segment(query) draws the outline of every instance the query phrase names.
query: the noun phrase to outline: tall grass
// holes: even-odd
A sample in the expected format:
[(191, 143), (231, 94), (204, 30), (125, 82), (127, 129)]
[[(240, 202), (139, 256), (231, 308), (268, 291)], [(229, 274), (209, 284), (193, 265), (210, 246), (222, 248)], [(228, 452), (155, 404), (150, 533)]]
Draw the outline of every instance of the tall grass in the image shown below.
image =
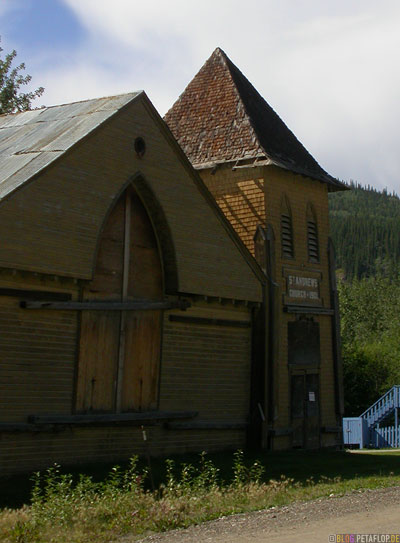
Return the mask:
[(372, 487), (386, 483), (373, 478), (342, 481), (340, 477), (330, 478), (321, 476), (317, 482), (311, 477), (301, 483), (283, 475), (275, 479), (265, 479), (265, 468), (258, 459), (249, 465), (245, 462), (243, 452), (238, 450), (234, 455), (231, 481), (223, 481), (219, 470), (205, 453), (201, 454), (197, 463), (177, 463), (170, 459), (166, 461), (166, 473), (165, 480), (156, 491), (147, 490), (146, 483), (148, 476), (148, 468), (139, 468), (138, 457), (134, 456), (125, 470), (115, 465), (103, 482), (96, 482), (90, 477), (82, 474), (78, 477), (62, 473), (59, 466), (55, 465), (43, 473), (34, 473), (30, 505), (15, 511), (7, 509), (0, 514), (0, 540), (6, 542), (30, 543), (59, 542), (75, 543), (111, 541), (126, 534), (132, 534), (132, 539), (154, 531), (163, 531), (231, 514), (285, 504), (297, 499), (307, 499), (340, 493), (363, 486)]

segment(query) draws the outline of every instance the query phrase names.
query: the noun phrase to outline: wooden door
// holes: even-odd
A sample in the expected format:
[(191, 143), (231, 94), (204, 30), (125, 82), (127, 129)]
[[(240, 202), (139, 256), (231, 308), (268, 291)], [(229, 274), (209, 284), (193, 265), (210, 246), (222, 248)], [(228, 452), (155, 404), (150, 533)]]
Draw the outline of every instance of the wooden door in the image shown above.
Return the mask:
[[(122, 387), (121, 410), (138, 410), (153, 409), (157, 406), (158, 394), (158, 381), (161, 335), (161, 311), (143, 310), (144, 311), (127, 312), (125, 316), (125, 325), (124, 370), (125, 374)], [(129, 272), (126, 297), (128, 300), (143, 299), (155, 301), (162, 299), (162, 269), (155, 235), (146, 212), (139, 198), (133, 192), (131, 200), (131, 226)]]
[(291, 375), (291, 420), (293, 431), (292, 447), (297, 448), (304, 448), (311, 449), (320, 447), (319, 422), (319, 377), (317, 373), (309, 373), (304, 372)]
[[(82, 311), (81, 320), (80, 352), (77, 383), (76, 408), (77, 412), (106, 412), (153, 409), (157, 406), (158, 379), (161, 335), (161, 311), (94, 311)], [(156, 239), (150, 220), (142, 203), (133, 189), (129, 188), (116, 204), (109, 216), (103, 230), (93, 280), (84, 288), (83, 301), (108, 301), (161, 300), (163, 291), (161, 262)]]

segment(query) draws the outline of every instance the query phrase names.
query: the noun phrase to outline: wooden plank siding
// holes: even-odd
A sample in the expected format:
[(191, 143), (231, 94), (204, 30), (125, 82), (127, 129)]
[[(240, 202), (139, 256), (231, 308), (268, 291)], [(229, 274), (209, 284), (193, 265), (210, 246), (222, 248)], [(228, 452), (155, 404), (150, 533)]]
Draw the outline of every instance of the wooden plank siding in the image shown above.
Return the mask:
[[(101, 462), (112, 462), (116, 463), (130, 458), (136, 454), (144, 455), (146, 451), (140, 427), (119, 427), (76, 428), (67, 427), (56, 433), (33, 433), (7, 434), (1, 435), (0, 462), (0, 477), (47, 468), (56, 462), (64, 466)], [(169, 430), (163, 427), (147, 427), (148, 445), (152, 455), (167, 455), (203, 451), (236, 450), (243, 447), (245, 442), (243, 430)]]
[[(317, 271), (321, 273), (320, 294), (324, 308), (331, 308), (329, 279), (328, 246), (329, 224), (327, 189), (326, 185), (304, 177), (298, 176), (274, 167), (265, 167), (265, 182), (266, 214), (267, 222), (275, 225), (276, 239), (276, 277), (279, 284), (278, 297), (282, 301), (286, 290), (285, 271), (290, 270), (303, 270), (303, 275)], [(331, 334), (331, 316), (315, 315), (313, 319), (320, 327), (320, 365), (319, 370), (320, 404), (320, 426), (337, 426), (334, 403), (334, 389), (333, 356)], [(290, 427), (290, 373), (287, 366), (288, 340), (288, 323), (296, 320), (296, 315), (285, 313), (281, 310), (278, 315), (277, 329), (279, 329), (277, 350), (279, 354), (279, 373), (277, 387), (279, 393), (276, 397), (275, 411), (278, 417), (278, 425), (283, 428)], [(282, 197), (287, 197), (290, 204), (292, 218), (294, 258), (288, 259), (282, 257), (280, 227), (279, 229)], [(319, 262), (310, 262), (308, 257), (307, 234), (307, 209), (311, 203), (315, 211), (319, 242)], [(291, 436), (283, 436), (275, 439), (275, 447), (286, 448), (291, 444)], [(336, 436), (332, 434), (321, 435), (321, 446), (336, 445)]]
[[(238, 328), (225, 325), (187, 323), (170, 321), (169, 316), (174, 312), (165, 312), (164, 320), (163, 355), (160, 394), (160, 409), (182, 409), (185, 405), (199, 412), (199, 419), (235, 422), (248, 422), (250, 395), (250, 368), (251, 328)], [(249, 308), (244, 311), (220, 308), (217, 304), (214, 308), (193, 305), (184, 315), (198, 317), (241, 321), (250, 319)]]
[(254, 236), (257, 226), (265, 226), (266, 222), (266, 218), (263, 170), (262, 168), (242, 169), (232, 172), (232, 164), (219, 166), (216, 171), (208, 170), (200, 170), (199, 172), (203, 180), (215, 198), (220, 208), (246, 246), (250, 253), (254, 254)]
[(27, 416), (34, 413), (71, 413), (72, 403), (76, 347), (77, 317), (75, 312), (57, 312), (41, 311), (36, 314), (19, 308), (19, 299), (12, 297), (0, 297), (0, 421), (9, 422), (26, 422)]
[[(113, 201), (117, 199), (122, 190), (139, 172), (164, 211), (173, 240), (179, 280), (178, 291), (254, 301), (261, 301), (260, 283), (250, 265), (246, 261), (221, 220), (213, 211), (197, 187), (194, 174), (180, 150), (173, 141), (163, 122), (142, 93), (138, 98), (76, 145), (31, 182), (27, 183), (0, 205), (0, 266), (86, 279), (92, 279), (99, 232)], [(134, 141), (139, 135), (146, 141), (146, 153), (141, 159), (134, 151)]]
[[(234, 449), (245, 445), (250, 402), (252, 307), (262, 301), (262, 274), (219, 210), (145, 95), (140, 95), (0, 204), (0, 443), (0, 475), (47, 467), (54, 462), (66, 464), (121, 460), (145, 451), (137, 421), (118, 419), (120, 413), (174, 412), (182, 424), (168, 427), (165, 421), (149, 421), (149, 445), (153, 454), (206, 450)], [(73, 304), (141, 301), (191, 305), (187, 310), (121, 307), (111, 310), (72, 306), (49, 309), (21, 307), (20, 301), (41, 301), (40, 292), (44, 292), (43, 300), (67, 296)], [(47, 422), (39, 417), (82, 415), (110, 413), (117, 419), (92, 426), (78, 426), (71, 417)], [(135, 138), (144, 138), (147, 152), (141, 156), (134, 151)], [(190, 317), (186, 320), (169, 320), (170, 315)]]
[[(247, 307), (203, 302), (193, 299), (191, 308), (184, 313), (189, 317), (215, 320), (213, 325), (170, 321), (168, 316), (184, 314), (175, 310), (164, 311), (164, 328), (159, 391), (159, 410), (164, 411), (198, 411), (199, 426), (192, 429), (169, 429), (164, 425), (148, 426), (149, 443), (151, 454), (167, 454), (203, 450), (212, 451), (244, 447), (246, 439), (246, 425), (249, 413), (251, 326), (243, 327), (244, 322), (251, 322), (251, 309)], [(18, 299), (7, 297), (7, 301), (2, 303), (9, 318), (11, 306), (21, 317), (9, 319), (7, 335), (19, 334), (19, 345), (26, 349), (26, 359), (20, 357), (20, 352), (9, 362), (15, 366), (15, 381), (18, 385), (13, 396), (8, 371), (4, 372), (3, 359), (0, 368), (0, 376), (8, 395), (1, 397), (2, 422), (18, 421), (27, 422), (28, 415), (67, 415), (73, 411), (72, 395), (75, 360), (75, 345), (77, 340), (76, 311), (23, 310), (18, 308)], [(79, 427), (59, 425), (55, 433), (50, 426), (39, 426), (33, 431), (0, 433), (0, 475), (45, 468), (55, 462), (63, 465), (128, 459), (131, 455), (145, 452), (140, 429), (135, 425), (122, 426), (114, 425)], [(61, 339), (56, 352), (46, 351), (53, 334)], [(208, 422), (215, 425), (219, 421), (220, 427), (202, 429)], [(28, 350), (38, 347), (40, 360)], [(241, 327), (229, 326), (231, 321), (242, 323)], [(8, 354), (0, 345), (0, 356)]]
[[(80, 353), (78, 379), (77, 412), (105, 412), (156, 409), (158, 396), (158, 380), (161, 342), (161, 310), (113, 311), (97, 311), (83, 310), (81, 318)], [(128, 300), (143, 299), (161, 301), (163, 297), (162, 270), (157, 242), (151, 223), (144, 207), (134, 190), (130, 187), (121, 196), (111, 212), (103, 229), (94, 277), (83, 290), (83, 301)]]
[[(273, 166), (240, 168), (235, 170), (232, 163), (219, 165), (216, 169), (200, 169), (199, 173), (214, 196), (220, 207), (250, 251), (254, 254), (254, 235), (258, 225), (264, 226), (271, 225), (275, 238), (275, 258), (273, 274), (276, 284), (274, 288), (276, 303), (274, 322), (275, 335), (273, 348), (274, 368), (274, 403), (270, 408), (276, 435), (291, 426), (290, 409), (290, 370), (288, 366), (288, 323), (296, 320), (296, 315), (283, 312), (286, 289), (286, 278), (289, 272), (302, 275), (319, 274), (320, 296), (324, 309), (331, 310), (331, 299), (329, 278), (328, 241), (329, 230), (327, 185)], [(312, 315), (314, 322), (318, 324), (320, 333), (320, 367), (318, 368), (320, 393), (320, 426), (333, 427), (339, 424), (336, 418), (334, 403), (335, 398), (331, 330), (332, 317), (325, 315)], [(293, 258), (284, 258), (282, 249), (281, 224), (282, 200), (289, 201), (293, 235)], [(308, 252), (307, 212), (311, 205), (314, 211), (318, 245), (319, 260), (311, 262)], [(290, 448), (292, 438), (290, 432), (274, 439), (274, 448)], [(337, 436), (327, 434), (321, 436), (321, 446), (335, 445)], [(265, 436), (264, 444), (268, 443)]]

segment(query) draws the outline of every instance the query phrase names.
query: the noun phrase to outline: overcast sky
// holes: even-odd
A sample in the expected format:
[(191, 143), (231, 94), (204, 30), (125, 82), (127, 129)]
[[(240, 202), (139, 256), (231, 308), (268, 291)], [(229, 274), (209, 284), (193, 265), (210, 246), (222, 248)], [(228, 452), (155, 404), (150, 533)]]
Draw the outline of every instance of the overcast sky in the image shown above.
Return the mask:
[(264, 97), (322, 166), (332, 175), (346, 181), (353, 180), (400, 193), (400, 150), (398, 133), (400, 121), (400, 1), (393, 0), (201, 0), (0, 0), (1, 45), (6, 52), (16, 48), (19, 62), (25, 61), (35, 86), (45, 86), (46, 92), (34, 105), (49, 105), (144, 89), (160, 113), (166, 112), (217, 46), (221, 47)]

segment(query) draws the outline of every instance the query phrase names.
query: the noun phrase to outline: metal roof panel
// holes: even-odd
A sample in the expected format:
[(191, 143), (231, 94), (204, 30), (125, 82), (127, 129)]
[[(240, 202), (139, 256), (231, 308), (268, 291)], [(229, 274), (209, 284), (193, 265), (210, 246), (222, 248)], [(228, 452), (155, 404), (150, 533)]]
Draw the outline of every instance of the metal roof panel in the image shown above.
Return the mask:
[(89, 100), (18, 113), (0, 116), (0, 199), (27, 181), (40, 170), (96, 128), (108, 118), (139, 95), (142, 91), (127, 94)]

